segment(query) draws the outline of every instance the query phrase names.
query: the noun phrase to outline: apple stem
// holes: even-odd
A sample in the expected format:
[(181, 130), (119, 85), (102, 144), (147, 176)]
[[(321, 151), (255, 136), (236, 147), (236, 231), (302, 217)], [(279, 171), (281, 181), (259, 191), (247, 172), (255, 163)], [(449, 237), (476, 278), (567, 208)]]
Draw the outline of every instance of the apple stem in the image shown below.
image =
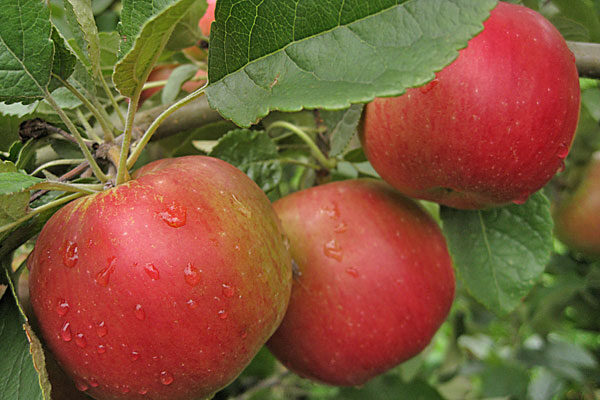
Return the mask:
[(337, 163), (335, 159), (331, 158), (327, 158), (321, 151), (316, 144), (312, 139), (306, 132), (295, 125), (285, 121), (277, 121), (270, 125), (268, 129), (277, 128), (277, 127), (286, 129), (294, 133), (300, 138), (310, 147), (311, 153), (322, 166), (328, 169), (334, 169)]
[(129, 167), (127, 162), (132, 135), (135, 114), (137, 110), (141, 92), (141, 89), (136, 91), (134, 95), (130, 100), (128, 107), (127, 116), (123, 136), (123, 140), (121, 148), (120, 155), (117, 167), (117, 174), (115, 184), (118, 185), (127, 181), (129, 176), (128, 171)]
[(45, 98), (66, 126), (71, 134), (76, 140), (85, 158), (88, 162), (94, 174), (103, 184), (109, 179), (100, 168), (90, 151), (81, 135), (73, 123), (70, 119), (52, 97), (47, 88), (44, 89)]
[(69, 202), (85, 195), (85, 193), (77, 192), (79, 193), (74, 193), (53, 201), (36, 208), (31, 209), (26, 215), (6, 225), (0, 226), (0, 233), (8, 231), (16, 227), (26, 221), (32, 218), (36, 215), (53, 208), (58, 206)]
[(290, 158), (281, 158), (277, 161), (284, 163), (297, 165), (301, 166), (315, 170), (320, 170), (321, 166), (318, 165), (313, 163), (309, 163), (294, 159)]
[(110, 120), (106, 119), (92, 103), (76, 88), (67, 81), (63, 79), (59, 76), (55, 74), (52, 74), (53, 78), (57, 79), (58, 81), (81, 101), (84, 105), (94, 116), (98, 121), (104, 133), (105, 139), (107, 141), (112, 141), (114, 138), (111, 125)]
[(162, 122), (173, 113), (187, 104), (203, 95), (204, 95), (205, 84), (203, 87), (193, 92), (170, 106), (159, 115), (149, 126), (133, 150), (126, 164), (127, 168), (132, 168), (135, 163), (141, 154), (142, 151)]
[(36, 184), (31, 187), (30, 190), (51, 190), (73, 192), (77, 192), (85, 194), (94, 194), (100, 191), (104, 188), (104, 184), (76, 184), (57, 181), (45, 181)]

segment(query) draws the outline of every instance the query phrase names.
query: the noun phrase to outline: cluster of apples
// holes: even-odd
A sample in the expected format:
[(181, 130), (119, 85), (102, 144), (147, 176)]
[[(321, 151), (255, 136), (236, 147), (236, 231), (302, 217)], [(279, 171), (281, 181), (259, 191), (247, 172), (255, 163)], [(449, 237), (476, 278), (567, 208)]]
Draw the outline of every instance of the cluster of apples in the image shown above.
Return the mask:
[(31, 302), (46, 344), (80, 389), (97, 399), (187, 400), (207, 397), (234, 380), (265, 343), (280, 361), (299, 375), (332, 385), (359, 385), (422, 351), (448, 315), (454, 296), (455, 280), (446, 242), (436, 222), (409, 196), (461, 208), (482, 208), (524, 201), (560, 170), (577, 125), (580, 91), (574, 59), (560, 33), (538, 13), (520, 6), (500, 2), (484, 25), (483, 32), (471, 40), (455, 62), (437, 74), (436, 79), (397, 98), (376, 99), (366, 107), (360, 136), (366, 155), (384, 180), (360, 179), (326, 184), (288, 195), (271, 205), (263, 192), (243, 173), (221, 160), (199, 156), (155, 161), (139, 169), (128, 183), (73, 202), (58, 211), (46, 224), (29, 259)]

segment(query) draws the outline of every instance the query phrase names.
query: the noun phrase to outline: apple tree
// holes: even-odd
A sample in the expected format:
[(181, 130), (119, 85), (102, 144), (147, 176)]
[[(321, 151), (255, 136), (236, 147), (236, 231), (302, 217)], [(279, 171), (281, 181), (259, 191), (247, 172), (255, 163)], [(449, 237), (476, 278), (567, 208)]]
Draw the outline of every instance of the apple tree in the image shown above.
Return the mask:
[[(0, 0), (0, 399), (266, 399), (522, 399), (600, 399), (600, 85), (600, 2), (591, 0), (261, 0)], [(550, 35), (548, 49), (538, 50)]]

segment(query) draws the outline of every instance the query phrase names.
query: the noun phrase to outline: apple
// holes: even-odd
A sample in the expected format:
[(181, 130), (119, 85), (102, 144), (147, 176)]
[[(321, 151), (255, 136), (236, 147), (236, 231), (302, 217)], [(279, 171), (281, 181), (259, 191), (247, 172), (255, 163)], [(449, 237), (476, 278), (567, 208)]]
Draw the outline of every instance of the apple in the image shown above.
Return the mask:
[(402, 96), (391, 98), (377, 98), (366, 106), (362, 127), (361, 139), (367, 158), (383, 179), (408, 196), (433, 201), (456, 208), (479, 209), (511, 203), (523, 203), (533, 193), (545, 185), (562, 166), (571, 144), (578, 120), (580, 99), (579, 81), (574, 57), (560, 33), (539, 13), (522, 6), (500, 2), (484, 24), (484, 30), (470, 41), (452, 64), (438, 72), (435, 79), (423, 87), (410, 89)]
[(58, 211), (45, 225), (29, 258), (31, 303), (46, 344), (62, 367), (83, 391), (98, 399), (194, 400), (207, 397), (233, 380), (251, 360), (279, 324), (287, 306), (291, 288), (291, 261), (277, 216), (265, 194), (242, 172), (224, 161), (202, 155), (154, 161), (134, 173), (133, 180), (103, 192), (76, 200)]
[(215, 14), (216, 0), (207, 0), (207, 8), (205, 13), (199, 21), (198, 25), (204, 35), (208, 37), (210, 34), (211, 23), (215, 20)]
[(568, 196), (565, 200), (553, 207), (553, 213), (556, 234), (559, 239), (570, 247), (576, 250), (593, 257), (600, 257), (600, 152), (596, 152), (592, 157), (581, 182), (572, 195)]
[[(171, 74), (178, 64), (166, 64), (155, 67), (148, 76), (147, 82), (155, 82), (168, 80)], [(202, 87), (205, 83), (207, 75), (206, 71), (199, 69), (193, 78), (199, 78), (203, 80), (186, 81), (181, 88), (184, 92), (190, 93)], [(139, 105), (158, 92), (165, 86), (163, 85), (146, 89), (141, 92), (140, 96)]]
[(403, 196), (382, 181), (359, 179), (331, 183), (294, 193), (275, 202), (274, 206), (290, 242), (292, 257), (297, 267), (289, 307), (282, 323), (267, 345), (274, 355), (288, 368), (301, 376), (331, 385), (344, 386), (360, 385), (422, 351), (447, 316), (453, 300), (455, 283), (451, 261), (444, 238), (437, 224), (413, 201)]

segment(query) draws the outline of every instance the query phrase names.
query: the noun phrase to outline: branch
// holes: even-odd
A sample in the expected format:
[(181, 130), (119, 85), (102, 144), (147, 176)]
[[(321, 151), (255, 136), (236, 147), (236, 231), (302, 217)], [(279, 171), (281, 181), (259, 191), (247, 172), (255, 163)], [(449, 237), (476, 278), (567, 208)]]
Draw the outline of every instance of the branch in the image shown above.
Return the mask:
[[(153, 140), (157, 140), (166, 137), (179, 133), (183, 131), (190, 130), (211, 123), (223, 120), (223, 117), (216, 111), (211, 109), (205, 96), (204, 96), (178, 109), (163, 121), (153, 136)], [(153, 108), (149, 110), (136, 114), (135, 125), (141, 132), (145, 132), (159, 115), (168, 108), (168, 105)]]
[(600, 44), (593, 43), (566, 41), (568, 46), (575, 56), (577, 68), (580, 76), (587, 78), (600, 79)]

